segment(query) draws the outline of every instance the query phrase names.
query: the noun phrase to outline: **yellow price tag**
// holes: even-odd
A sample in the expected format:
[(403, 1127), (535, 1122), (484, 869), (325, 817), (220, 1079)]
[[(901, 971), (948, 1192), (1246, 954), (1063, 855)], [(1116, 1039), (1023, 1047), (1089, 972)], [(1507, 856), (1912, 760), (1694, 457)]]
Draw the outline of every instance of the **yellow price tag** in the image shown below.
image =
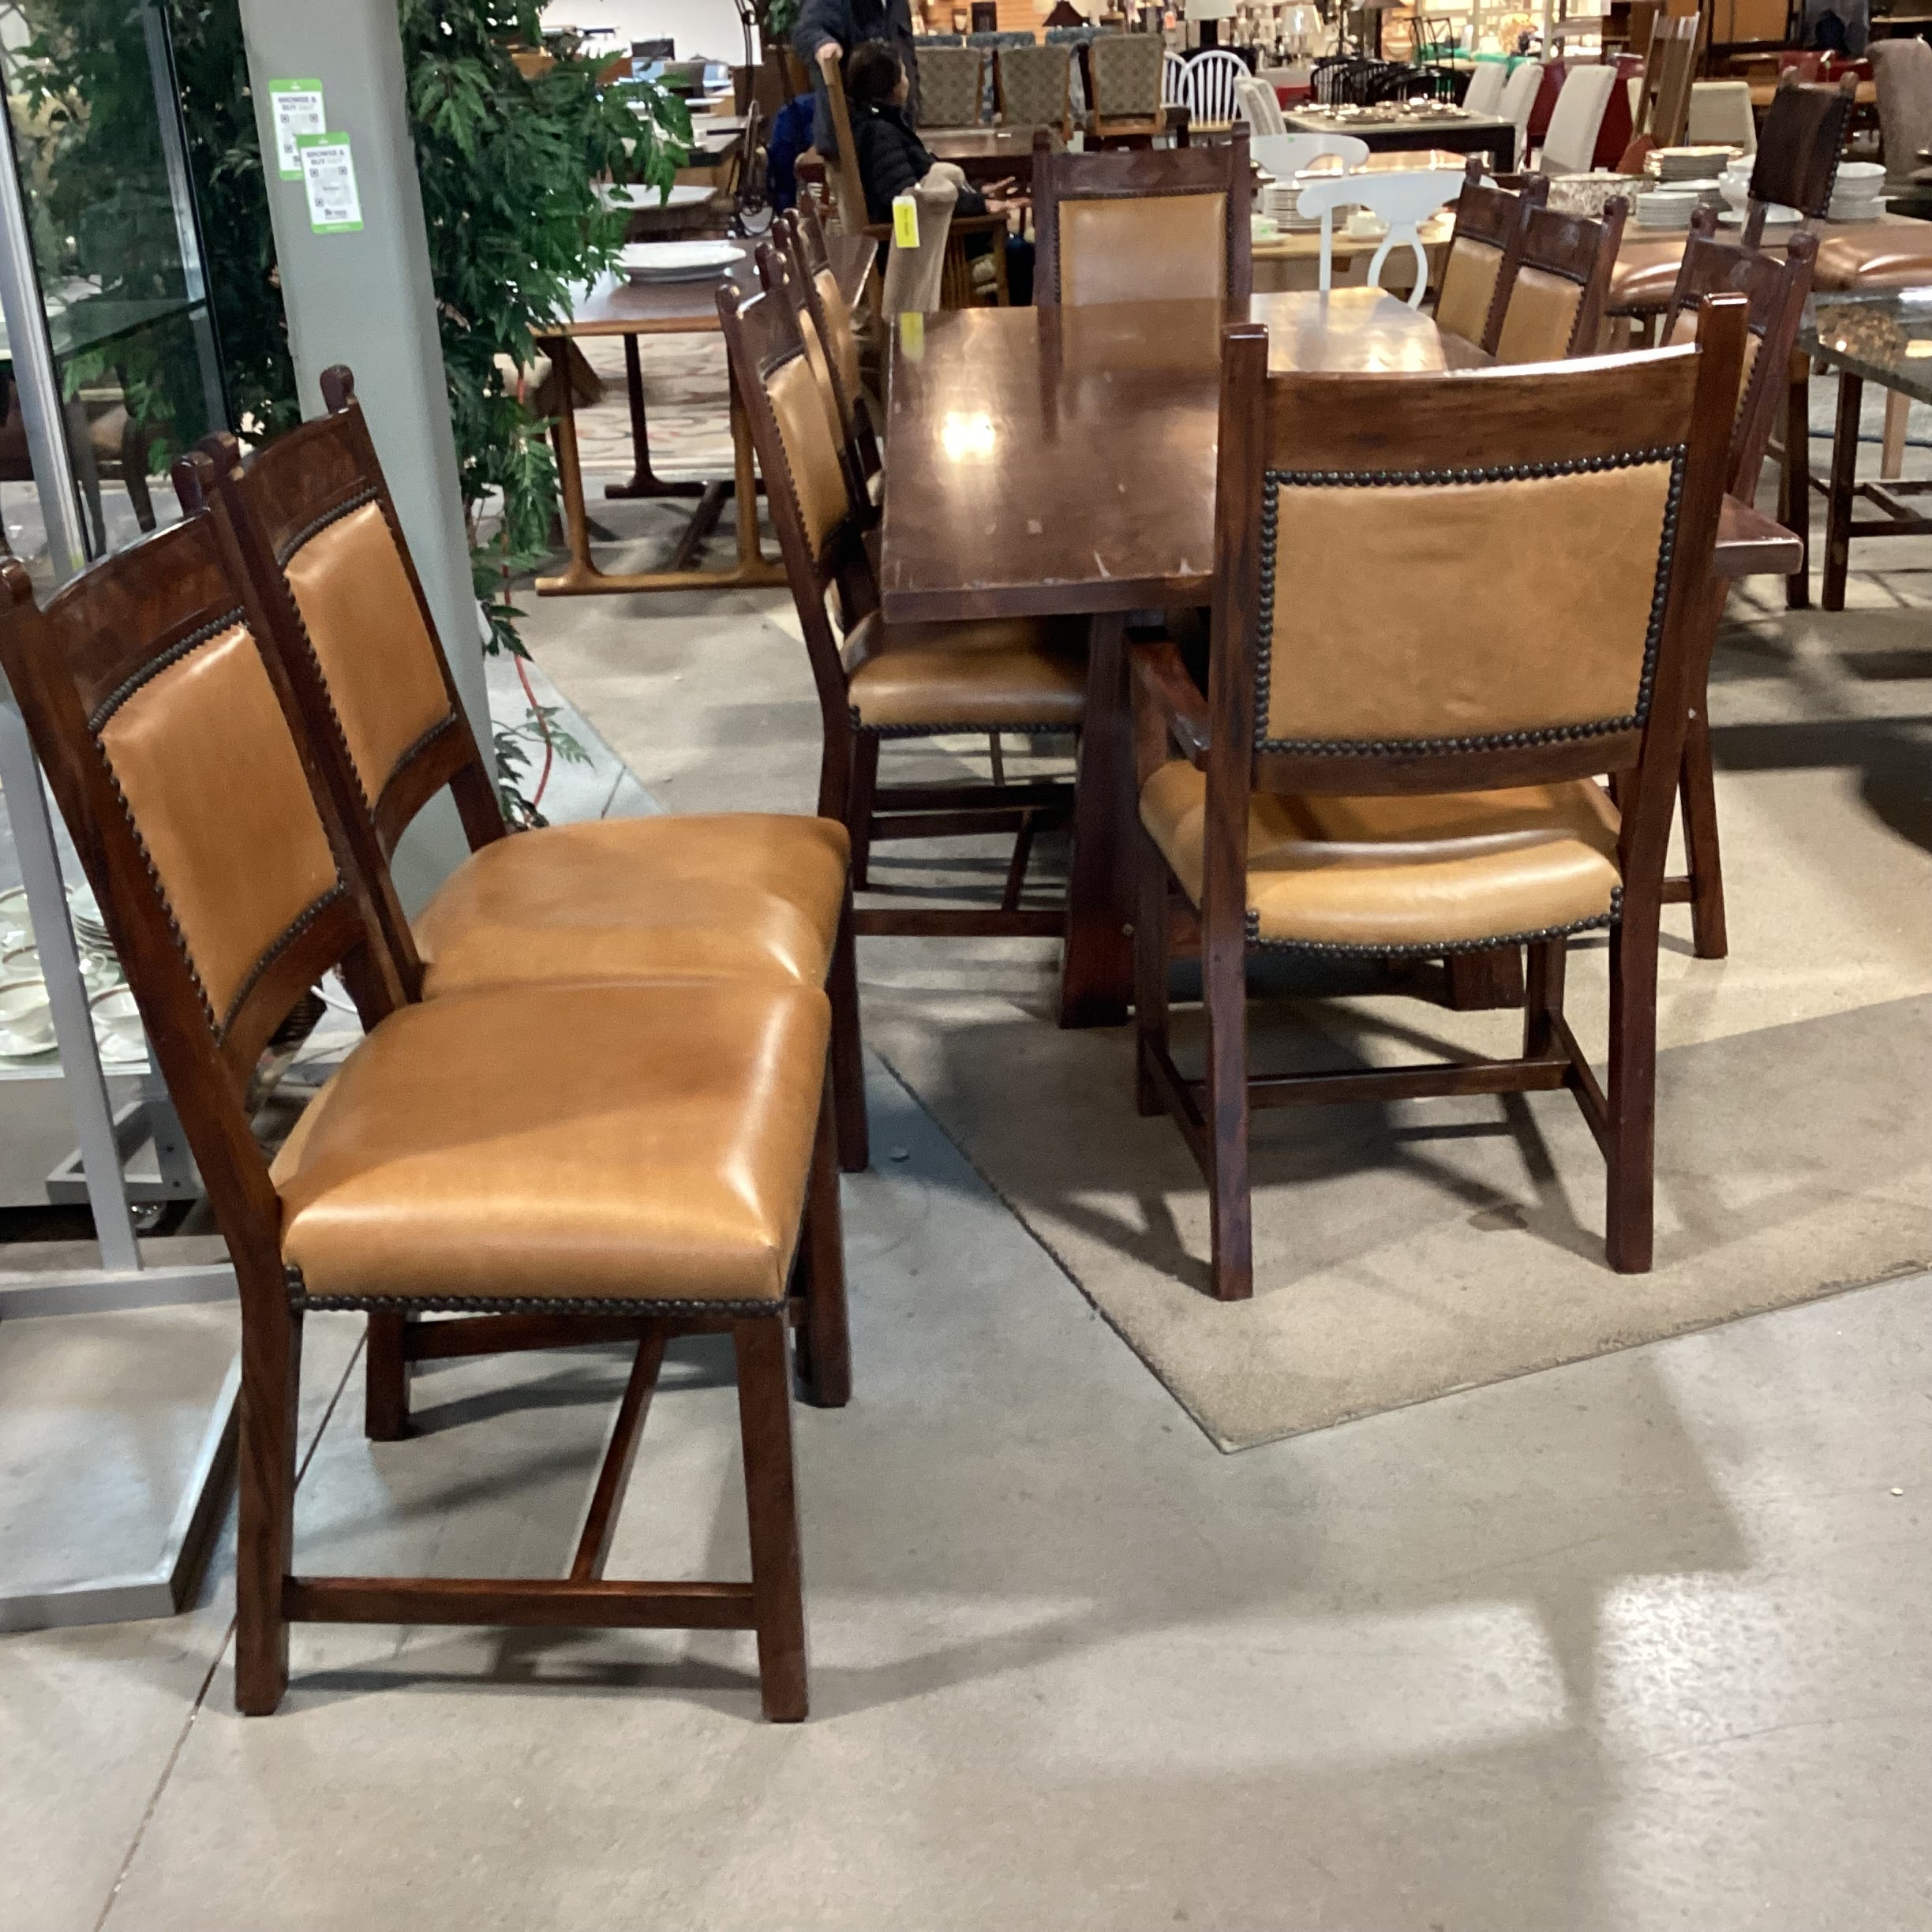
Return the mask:
[(910, 360), (922, 360), (923, 350), (923, 314), (915, 311), (901, 312), (897, 319), (900, 349), (902, 354)]
[(894, 240), (900, 249), (915, 249), (920, 245), (917, 204), (911, 193), (904, 193), (895, 197), (893, 203)]

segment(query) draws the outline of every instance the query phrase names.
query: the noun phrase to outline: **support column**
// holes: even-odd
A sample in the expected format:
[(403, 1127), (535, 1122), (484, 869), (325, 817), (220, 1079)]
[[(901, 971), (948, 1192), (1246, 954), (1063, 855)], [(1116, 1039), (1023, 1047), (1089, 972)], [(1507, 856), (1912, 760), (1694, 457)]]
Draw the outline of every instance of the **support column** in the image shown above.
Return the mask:
[[(240, 0), (285, 308), (304, 416), (321, 414), (320, 370), (338, 361), (350, 367), (418, 573), (474, 728), (485, 748), (491, 742), (489, 710), (421, 200), (406, 106), (406, 79), (394, 0)], [(328, 131), (349, 137), (363, 223), (357, 232), (314, 233), (303, 182), (280, 178), (269, 82), (294, 78), (320, 81)], [(418, 819), (395, 856), (398, 888), (413, 911), (467, 851), (452, 803), (444, 794)]]

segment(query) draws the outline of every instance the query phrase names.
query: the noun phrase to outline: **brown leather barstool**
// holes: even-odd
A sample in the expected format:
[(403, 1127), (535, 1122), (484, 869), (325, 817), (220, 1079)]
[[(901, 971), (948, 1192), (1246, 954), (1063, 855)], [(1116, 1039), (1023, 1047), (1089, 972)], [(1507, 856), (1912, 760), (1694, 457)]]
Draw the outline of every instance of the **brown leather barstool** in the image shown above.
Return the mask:
[[(234, 1266), (242, 1314), (235, 1698), (245, 1713), (274, 1711), (286, 1690), (294, 1621), (755, 1629), (766, 1715), (799, 1720), (807, 1709), (803, 1611), (791, 1436), (788, 1328), (801, 1326), (801, 1368), (823, 1395), (850, 1373), (826, 1067), (829, 1007), (816, 987), (773, 983), (534, 986), (410, 1002), (370, 889), (297, 731), (299, 718), (230, 533), (204, 511), (83, 573), (38, 612), (23, 567), (0, 566), (0, 658), (101, 905)], [(316, 1577), (296, 1568), (292, 1522), (303, 1322), (313, 1309), (442, 1314), (426, 1355), (630, 1339), (638, 1353), (567, 1578)], [(728, 1332), (737, 1361), (752, 1581), (634, 1583), (604, 1577), (612, 1529), (668, 1336), (694, 1327)], [(291, 1007), (336, 968), (354, 992), (368, 1032), (308, 1106), (271, 1165), (256, 1140), (247, 1105), (260, 1055)]]

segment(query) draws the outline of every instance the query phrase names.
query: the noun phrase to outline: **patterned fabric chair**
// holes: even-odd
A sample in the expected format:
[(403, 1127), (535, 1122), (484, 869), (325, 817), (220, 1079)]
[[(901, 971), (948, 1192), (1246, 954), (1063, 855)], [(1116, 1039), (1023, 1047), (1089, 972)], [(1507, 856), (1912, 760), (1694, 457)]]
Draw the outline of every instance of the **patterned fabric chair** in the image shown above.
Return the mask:
[(1000, 48), (1035, 45), (1035, 36), (1029, 31), (1002, 30), (973, 32), (966, 36), (967, 45), (983, 51), (987, 60), (983, 87), (981, 119), (992, 121), (995, 110), (994, 63)]
[(923, 50), (919, 61), (920, 90), (919, 121), (922, 128), (934, 129), (975, 125), (980, 122), (986, 57), (979, 49), (955, 45)]
[(1165, 129), (1166, 118), (1162, 103), (1163, 67), (1167, 51), (1161, 37), (1145, 32), (1097, 36), (1088, 50), (1094, 89), (1089, 131), (1097, 138), (1150, 137)]
[(1002, 47), (996, 58), (997, 97), (999, 120), (1003, 125), (1023, 128), (1045, 127), (1058, 131), (1064, 140), (1070, 131), (1070, 51), (1066, 46), (1035, 46)]

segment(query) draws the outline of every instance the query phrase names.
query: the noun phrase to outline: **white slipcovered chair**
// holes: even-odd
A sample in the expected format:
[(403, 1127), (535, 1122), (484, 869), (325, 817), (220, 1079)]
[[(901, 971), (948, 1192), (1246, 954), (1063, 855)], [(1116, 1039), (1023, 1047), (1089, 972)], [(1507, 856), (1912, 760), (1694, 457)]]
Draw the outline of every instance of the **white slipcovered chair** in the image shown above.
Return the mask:
[(1463, 170), (1438, 170), (1346, 174), (1311, 183), (1301, 193), (1297, 207), (1303, 217), (1318, 215), (1322, 218), (1319, 288), (1325, 294), (1332, 288), (1333, 214), (1338, 208), (1366, 207), (1387, 223), (1387, 231), (1368, 264), (1366, 280), (1372, 286), (1378, 286), (1382, 269), (1392, 249), (1406, 244), (1413, 251), (1417, 279), (1408, 305), (1419, 309), (1428, 287), (1428, 264), (1418, 232), (1420, 223), (1460, 195), (1466, 178)]
[(1618, 77), (1614, 66), (1579, 66), (1569, 69), (1552, 116), (1537, 164), (1540, 173), (1551, 176), (1587, 173), (1592, 169), (1594, 152), (1607, 106)]
[(1237, 110), (1256, 137), (1279, 137), (1286, 133), (1286, 125), (1274, 87), (1263, 80), (1248, 75), (1236, 83), (1236, 99)]
[(1749, 83), (1743, 80), (1695, 81), (1692, 86), (1685, 139), (1689, 145), (1728, 144), (1740, 148), (1746, 155), (1756, 153), (1756, 125)]
[(1517, 66), (1509, 75), (1497, 108), (1498, 118), (1511, 121), (1516, 129), (1516, 163), (1520, 166), (1526, 153), (1529, 122), (1541, 83), (1542, 70), (1540, 63), (1526, 60)]
[(1467, 112), (1487, 117), (1498, 114), (1509, 73), (1501, 61), (1487, 60), (1478, 62), (1473, 70), (1462, 104)]

